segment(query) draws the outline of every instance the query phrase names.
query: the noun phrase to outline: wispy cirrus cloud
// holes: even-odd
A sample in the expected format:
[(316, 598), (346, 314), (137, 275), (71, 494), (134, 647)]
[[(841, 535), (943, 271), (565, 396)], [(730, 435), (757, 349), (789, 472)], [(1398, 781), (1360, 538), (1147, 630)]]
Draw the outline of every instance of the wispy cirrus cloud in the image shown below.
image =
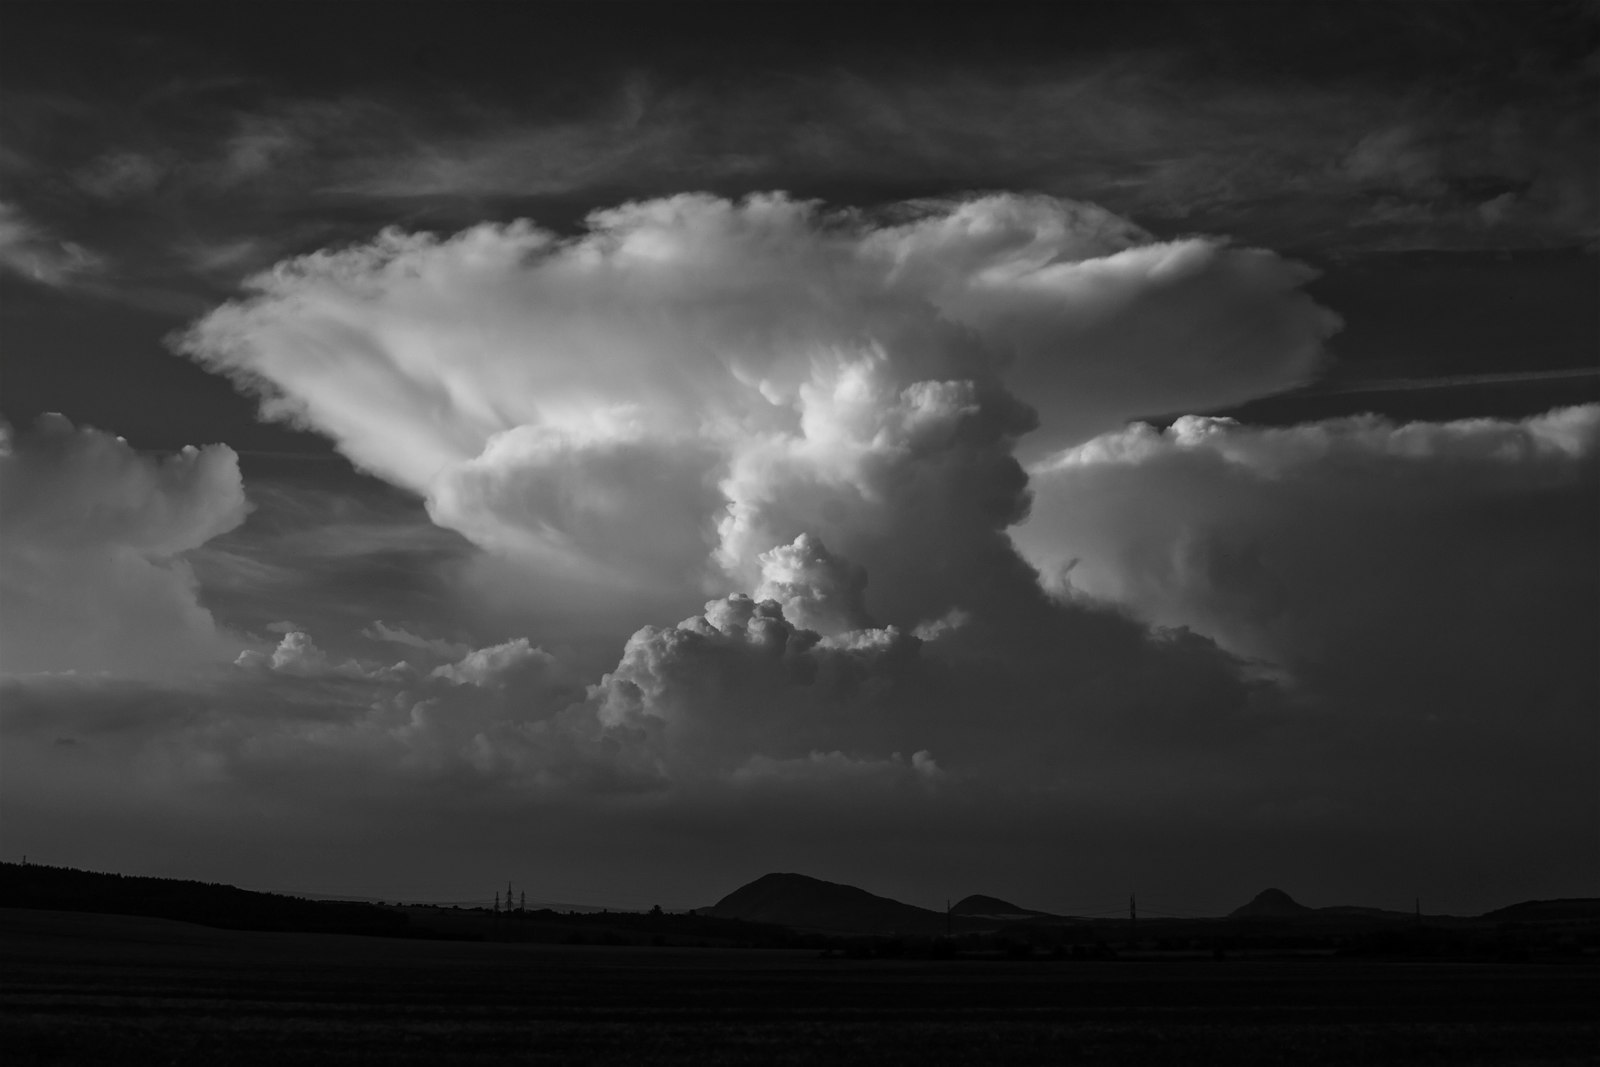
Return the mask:
[[(92, 107), (59, 94), (13, 93), (10, 141), (17, 201), (69, 241), (106, 249), (146, 281), (226, 284), (271, 261), (403, 217), (446, 228), (560, 204), (571, 218), (599, 199), (661, 196), (690, 188), (732, 193), (775, 187), (865, 201), (1011, 187), (1094, 201), (1166, 234), (1201, 230), (1329, 256), (1416, 249), (1477, 250), (1594, 247), (1600, 222), (1592, 175), (1600, 168), (1596, 75), (1551, 35), (1494, 77), (1493, 91), (1454, 82), (1436, 63), (1311, 80), (1235, 59), (1210, 69), (1192, 48), (1173, 42), (1009, 64), (799, 64), (699, 78), (668, 69), (592, 70), (579, 97), (560, 85), (534, 86), (515, 98), (457, 93), (416, 94), (393, 84), (351, 82), (316, 97), (265, 80), (220, 88), (202, 80)], [(1430, 41), (1444, 56), (1484, 28), (1420, 16), (1391, 19), (1398, 40)], [(71, 173), (70, 185), (36, 197), (46, 173)]]
[(34, 282), (53, 287), (68, 286), (101, 273), (106, 267), (105, 257), (75, 242), (54, 237), (44, 228), (28, 220), (17, 205), (0, 200), (0, 269)]
[(1581, 78), (1541, 106), (1510, 104), (1488, 112), (1481, 101), (1417, 88), (1396, 103), (1392, 87), (1352, 82), (1317, 85), (1198, 79), (1168, 56), (1132, 54), (1067, 70), (1024, 70), (1002, 80), (980, 70), (886, 77), (836, 72), (786, 75), (733, 96), (713, 95), (692, 85), (630, 83), (589, 115), (552, 122), (490, 113), (411, 130), (411, 143), (344, 160), (330, 191), (389, 201), (482, 202), (621, 191), (649, 195), (689, 183), (719, 187), (771, 184), (922, 189), (934, 173), (943, 188), (1026, 187), (1098, 201), (1153, 225), (1234, 230), (1249, 240), (1348, 252), (1363, 249), (1564, 247), (1592, 244), (1600, 230), (1600, 207), (1588, 178), (1600, 163), (1600, 121)]

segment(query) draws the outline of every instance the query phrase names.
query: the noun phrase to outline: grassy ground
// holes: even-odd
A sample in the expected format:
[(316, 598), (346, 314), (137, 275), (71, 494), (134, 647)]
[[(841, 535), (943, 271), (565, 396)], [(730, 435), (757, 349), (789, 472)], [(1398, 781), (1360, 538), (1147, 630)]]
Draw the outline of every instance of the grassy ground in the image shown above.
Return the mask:
[(0, 1045), (10, 1063), (296, 1064), (301, 1063), (500, 1064), (505, 1062), (639, 1064), (869, 1062), (883, 1064), (1049, 1063), (1054, 1064), (1600, 1064), (1600, 967), (1590, 964), (1397, 963), (1336, 960), (1132, 963), (842, 960), (794, 952), (534, 946), (223, 931), (152, 919), (0, 909)]

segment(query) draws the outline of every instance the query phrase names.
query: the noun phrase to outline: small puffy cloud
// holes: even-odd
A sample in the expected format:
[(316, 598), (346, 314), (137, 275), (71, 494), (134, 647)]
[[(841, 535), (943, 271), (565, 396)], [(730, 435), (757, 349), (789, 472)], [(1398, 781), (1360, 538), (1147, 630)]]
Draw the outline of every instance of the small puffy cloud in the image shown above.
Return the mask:
[(800, 627), (828, 635), (871, 625), (863, 602), (867, 578), (865, 569), (833, 555), (819, 539), (809, 534), (800, 534), (791, 544), (777, 546), (760, 555), (761, 583), (753, 593), (757, 601), (772, 600), (778, 604), (786, 617)]
[(76, 428), (60, 415), (45, 415), (30, 432), (14, 436), (0, 426), (0, 535), (0, 577), (7, 607), (0, 619), (0, 663), (6, 673), (77, 670), (143, 674), (232, 659), (244, 642), (223, 632), (203, 605), (186, 554), (243, 522), (247, 508), (235, 454), (223, 444), (188, 449), (160, 459), (140, 455), (124, 440), (91, 428)]
[(279, 644), (269, 656), (254, 650), (245, 650), (236, 661), (240, 666), (258, 666), (291, 674), (316, 674), (326, 672), (330, 667), (326, 654), (316, 646), (308, 634), (297, 631), (291, 631), (284, 634)]
[(447, 642), (426, 640), (377, 622), (363, 636), (381, 635), (384, 641), (427, 653), (430, 660), (446, 653), (458, 658), (427, 671), (416, 668), (408, 659), (386, 665), (349, 658), (337, 663), (306, 632), (287, 632), (271, 653), (249, 648), (236, 657), (235, 665), (246, 670), (312, 678), (348, 678), (420, 686), (432, 678), (453, 686), (472, 686), (487, 690), (509, 690), (526, 696), (541, 690), (545, 699), (558, 690), (572, 692), (565, 665), (523, 636), (500, 644), (476, 649)]
[(807, 753), (829, 738), (852, 734), (852, 720), (902, 678), (914, 673), (919, 641), (892, 628), (844, 632), (828, 638), (790, 622), (777, 602), (736, 594), (707, 603), (704, 613), (670, 627), (645, 626), (629, 639), (615, 668), (590, 688), (587, 703), (604, 729), (641, 736), (667, 765), (720, 767), (744, 761), (752, 754), (786, 758)]
[(291, 676), (314, 677), (338, 675), (357, 678), (380, 677), (387, 673), (405, 674), (405, 664), (399, 664), (391, 668), (367, 668), (352, 659), (336, 664), (314, 641), (309, 634), (301, 631), (290, 631), (284, 633), (278, 645), (269, 654), (253, 648), (245, 650), (235, 659), (235, 666), (253, 671), (271, 671)]
[(484, 688), (494, 688), (505, 684), (507, 678), (530, 668), (550, 669), (554, 664), (554, 658), (542, 649), (532, 646), (526, 638), (518, 638), (501, 644), (467, 652), (459, 661), (436, 667), (431, 676), (446, 680), (456, 685), (472, 685)]

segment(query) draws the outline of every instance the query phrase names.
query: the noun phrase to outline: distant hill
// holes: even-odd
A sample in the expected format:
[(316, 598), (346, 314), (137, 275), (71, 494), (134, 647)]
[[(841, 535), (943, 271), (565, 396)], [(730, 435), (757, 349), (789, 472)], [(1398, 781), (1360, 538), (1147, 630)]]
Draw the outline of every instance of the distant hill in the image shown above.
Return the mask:
[(952, 916), (970, 919), (1013, 921), (1058, 917), (1050, 913), (1021, 907), (995, 897), (980, 895), (970, 895), (957, 903), (951, 910)]
[(946, 920), (942, 913), (899, 902), (858, 888), (792, 873), (771, 873), (737, 889), (700, 914), (836, 934), (936, 935), (944, 931)]
[(1297, 903), (1284, 891), (1274, 888), (1269, 888), (1260, 893), (1248, 903), (1230, 912), (1227, 919), (1252, 919), (1265, 918), (1278, 919), (1302, 917), (1312, 915), (1315, 910)]
[(1366, 906), (1338, 905), (1313, 908), (1299, 904), (1284, 891), (1274, 888), (1263, 891), (1248, 903), (1230, 913), (1226, 918), (1230, 920), (1269, 920), (1332, 923), (1347, 925), (1351, 923), (1390, 922), (1413, 919), (1414, 913)]
[[(548, 909), (495, 913), (483, 906), (391, 905), (332, 899), (315, 900), (186, 880), (130, 876), (32, 864), (0, 863), (0, 909), (36, 910), (41, 916), (75, 913), (86, 915), (77, 925), (86, 930), (138, 929), (139, 922), (165, 920), (202, 927), (244, 931), (349, 934), (431, 939), (589, 945), (811, 947), (806, 936), (779, 926), (668, 912), (606, 912), (597, 908), (564, 914)], [(99, 923), (88, 915), (116, 917), (116, 923)], [(59, 922), (42, 917), (35, 922)], [(162, 937), (178, 936), (169, 930)]]

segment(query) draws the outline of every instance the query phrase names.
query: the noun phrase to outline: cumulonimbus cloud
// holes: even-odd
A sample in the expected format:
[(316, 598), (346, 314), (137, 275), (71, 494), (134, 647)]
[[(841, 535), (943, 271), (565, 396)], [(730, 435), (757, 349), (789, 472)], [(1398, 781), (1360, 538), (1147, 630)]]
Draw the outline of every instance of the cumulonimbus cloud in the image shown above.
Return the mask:
[(14, 436), (0, 424), (0, 579), (6, 607), (0, 615), (0, 661), (5, 673), (107, 670), (136, 675), (232, 659), (244, 643), (222, 631), (198, 597), (198, 584), (183, 556), (243, 521), (247, 509), (235, 453), (223, 444), (187, 449), (160, 460), (138, 454), (122, 439), (51, 415), (43, 416), (30, 431)]
[(735, 203), (697, 194), (595, 211), (586, 234), (566, 240), (527, 223), (479, 226), (447, 239), (389, 231), (369, 244), (294, 259), (251, 281), (254, 295), (216, 310), (181, 339), (183, 351), (262, 394), (264, 414), (327, 433), (356, 464), (426, 497), (433, 518), (542, 576), (550, 600), (634, 600), (653, 590), (683, 602), (760, 582), (763, 555), (808, 533), (874, 575), (865, 602), (886, 621), (909, 626), (962, 604), (961, 568), (1011, 556), (1000, 532), (1026, 514), (1026, 477), (1016, 460), (1080, 441), (1148, 411), (1208, 407), (1297, 385), (1315, 373), (1336, 318), (1299, 291), (1311, 272), (1273, 254), (1200, 238), (1163, 243), (1092, 205), (1012, 195), (905, 205), (873, 219), (767, 194)]

